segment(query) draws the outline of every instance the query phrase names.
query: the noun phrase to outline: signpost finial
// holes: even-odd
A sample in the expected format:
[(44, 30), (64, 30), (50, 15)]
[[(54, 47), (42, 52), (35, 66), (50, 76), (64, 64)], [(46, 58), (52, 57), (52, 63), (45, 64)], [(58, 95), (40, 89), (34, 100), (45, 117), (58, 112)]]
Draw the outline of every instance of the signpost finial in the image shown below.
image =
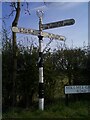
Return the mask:
[(36, 13), (39, 18), (42, 18), (44, 14), (43, 10), (37, 10)]

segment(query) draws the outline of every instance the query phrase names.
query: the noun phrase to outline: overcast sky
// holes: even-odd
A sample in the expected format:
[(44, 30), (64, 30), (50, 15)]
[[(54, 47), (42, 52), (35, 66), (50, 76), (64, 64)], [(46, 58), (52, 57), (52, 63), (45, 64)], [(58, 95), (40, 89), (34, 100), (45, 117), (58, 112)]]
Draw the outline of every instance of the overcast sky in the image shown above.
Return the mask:
[[(55, 22), (67, 19), (71, 19), (71, 18), (75, 19), (75, 24), (70, 26), (57, 28), (45, 30), (47, 32), (53, 33), (55, 34), (62, 35), (66, 37), (66, 43), (69, 47), (73, 45), (75, 47), (83, 47), (83, 45), (88, 45), (88, 2), (53, 2), (47, 3), (46, 1), (45, 5), (43, 2), (31, 2), (29, 6), (30, 14), (32, 15), (29, 15), (25, 14), (24, 10), (21, 10), (21, 13), (18, 25), (20, 27), (30, 28), (34, 29), (38, 29), (38, 22), (39, 22), (38, 18), (36, 14), (37, 9), (45, 11), (44, 12), (43, 21), (44, 24), (47, 23)], [(8, 5), (7, 3), (3, 3), (2, 8), (2, 13), (4, 17), (7, 13), (10, 13), (11, 9)], [(12, 17), (9, 19), (5, 20), (7, 28), (10, 29), (12, 21), (13, 21), (13, 17)], [(55, 47), (57, 44), (62, 43), (64, 43), (59, 41), (54, 40), (51, 44), (51, 47)], [(27, 35), (18, 34), (17, 38), (20, 40), (21, 38), (22, 40), (24, 35), (24, 37)], [(44, 46), (50, 40), (45, 38), (44, 38)], [(34, 37), (37, 41), (38, 43), (38, 38), (36, 37)], [(24, 40), (23, 43), (25, 42)]]

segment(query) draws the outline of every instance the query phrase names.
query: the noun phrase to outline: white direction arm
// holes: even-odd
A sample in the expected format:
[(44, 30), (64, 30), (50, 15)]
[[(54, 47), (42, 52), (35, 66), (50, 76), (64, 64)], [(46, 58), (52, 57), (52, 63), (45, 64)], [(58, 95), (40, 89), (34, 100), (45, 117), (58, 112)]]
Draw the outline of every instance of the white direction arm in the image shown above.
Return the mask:
[[(36, 35), (34, 36), (39, 36), (40, 35), (40, 31), (38, 30), (33, 29), (29, 29), (17, 27), (12, 27), (12, 31), (18, 33), (27, 34)], [(57, 35), (52, 33), (44, 32), (43, 31), (41, 35), (46, 38), (55, 39), (63, 41), (67, 40), (66, 39), (65, 37), (61, 35)]]

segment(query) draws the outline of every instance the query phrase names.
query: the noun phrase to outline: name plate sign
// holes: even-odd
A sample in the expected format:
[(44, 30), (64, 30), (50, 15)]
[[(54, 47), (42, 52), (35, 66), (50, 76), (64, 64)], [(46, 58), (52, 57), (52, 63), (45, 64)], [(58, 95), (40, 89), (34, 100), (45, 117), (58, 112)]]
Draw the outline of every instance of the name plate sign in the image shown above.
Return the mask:
[(90, 85), (71, 85), (69, 86), (65, 86), (65, 94), (72, 94), (85, 93), (90, 93)]

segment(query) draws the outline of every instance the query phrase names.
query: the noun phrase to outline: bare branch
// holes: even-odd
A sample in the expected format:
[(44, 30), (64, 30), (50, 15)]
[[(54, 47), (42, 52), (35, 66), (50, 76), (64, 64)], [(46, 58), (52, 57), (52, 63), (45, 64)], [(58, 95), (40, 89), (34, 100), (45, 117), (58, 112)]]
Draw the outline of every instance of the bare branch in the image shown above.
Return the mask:
[(16, 4), (17, 3), (13, 2), (9, 5), (13, 8), (15, 8), (15, 11), (17, 9)]
[(44, 53), (45, 51), (49, 45), (53, 40), (54, 39), (50, 39), (50, 40), (47, 44), (43, 51)]
[(26, 2), (26, 9), (23, 10), (25, 10), (25, 14), (27, 14), (27, 12), (30, 16), (29, 4), (30, 3)]
[(12, 2), (10, 3), (11, 11), (9, 14), (2, 18), (3, 19), (8, 19), (15, 14), (13, 13), (16, 12), (17, 9), (16, 4), (15, 2)]

